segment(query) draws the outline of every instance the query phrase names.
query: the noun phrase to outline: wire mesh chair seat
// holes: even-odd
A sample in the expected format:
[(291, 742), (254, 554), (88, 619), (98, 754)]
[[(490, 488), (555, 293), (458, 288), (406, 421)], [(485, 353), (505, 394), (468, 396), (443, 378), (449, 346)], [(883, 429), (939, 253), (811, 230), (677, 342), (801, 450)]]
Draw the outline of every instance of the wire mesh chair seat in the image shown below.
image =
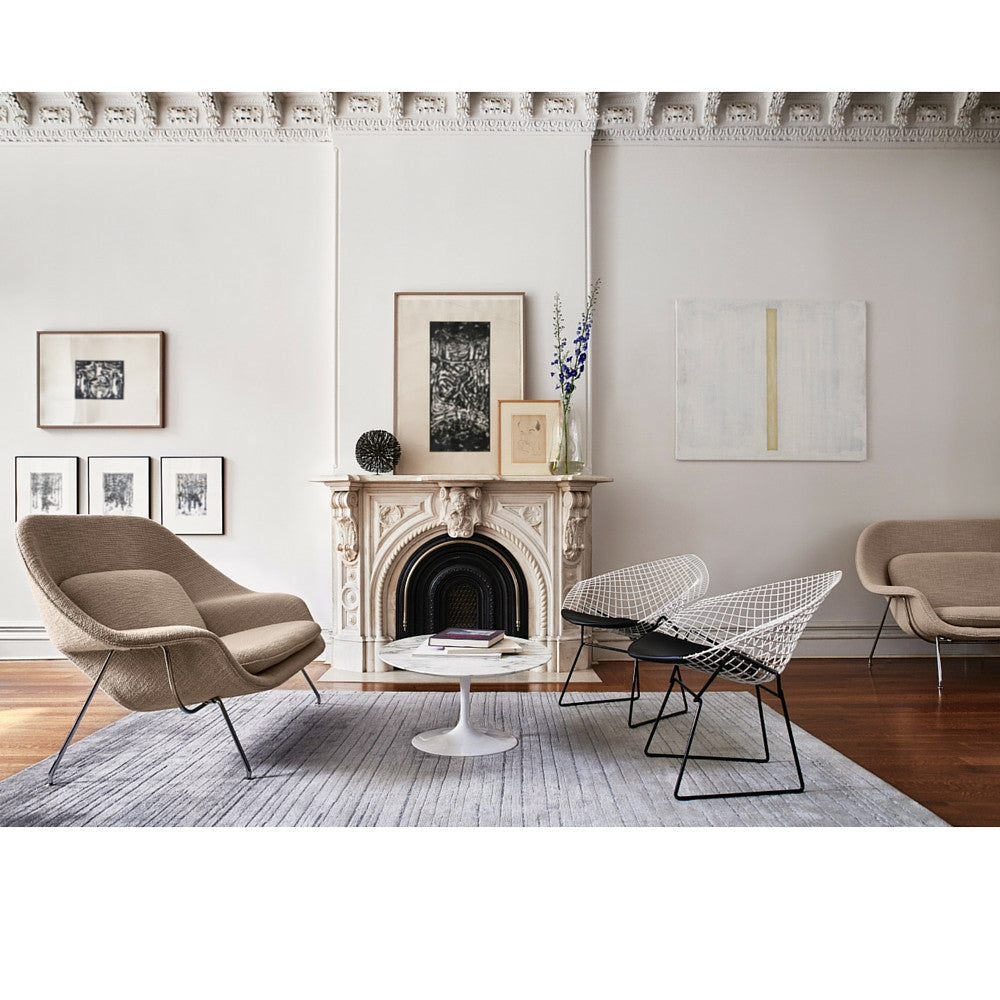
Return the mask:
[(593, 630), (599, 629), (618, 633), (628, 640), (634, 640), (652, 631), (678, 608), (702, 596), (708, 588), (709, 574), (704, 562), (697, 555), (687, 554), (628, 566), (580, 581), (571, 588), (564, 599), (561, 615), (564, 620), (580, 628), (580, 642), (557, 703), (564, 708), (629, 701), (628, 725), (632, 728), (652, 722), (634, 723), (632, 715), (634, 703), (640, 694), (638, 661), (634, 661), (631, 691), (628, 695), (607, 698), (566, 700), (567, 690), (584, 647), (622, 653), (622, 648), (597, 641), (593, 636)]
[[(673, 665), (670, 682), (652, 726), (644, 751), (647, 757), (668, 757), (681, 760), (673, 795), (680, 800), (738, 797), (802, 792), (805, 785), (780, 677), (811, 617), (842, 576), (840, 570), (764, 585), (696, 601), (677, 610), (666, 622), (632, 642), (628, 652), (637, 662), (644, 661)], [(779, 700), (798, 780), (794, 787), (688, 794), (682, 794), (680, 790), (689, 760), (725, 761), (763, 764), (771, 761), (761, 691), (767, 691)], [(763, 744), (763, 756), (732, 756), (691, 753), (706, 690), (719, 678), (754, 686)], [(697, 708), (683, 753), (650, 750), (661, 721), (687, 713), (689, 693)], [(681, 677), (681, 666), (709, 676), (699, 688), (690, 687)], [(675, 687), (680, 691), (683, 708), (667, 713), (666, 708)]]

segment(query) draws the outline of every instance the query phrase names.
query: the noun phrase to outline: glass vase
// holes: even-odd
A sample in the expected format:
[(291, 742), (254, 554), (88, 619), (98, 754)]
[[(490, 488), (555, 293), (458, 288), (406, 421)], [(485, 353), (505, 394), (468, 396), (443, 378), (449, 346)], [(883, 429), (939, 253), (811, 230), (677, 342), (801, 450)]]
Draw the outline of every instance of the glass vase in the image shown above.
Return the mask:
[(582, 423), (579, 412), (570, 405), (563, 405), (561, 418), (557, 425), (549, 460), (550, 473), (554, 475), (573, 475), (583, 471), (585, 464), (585, 453)]

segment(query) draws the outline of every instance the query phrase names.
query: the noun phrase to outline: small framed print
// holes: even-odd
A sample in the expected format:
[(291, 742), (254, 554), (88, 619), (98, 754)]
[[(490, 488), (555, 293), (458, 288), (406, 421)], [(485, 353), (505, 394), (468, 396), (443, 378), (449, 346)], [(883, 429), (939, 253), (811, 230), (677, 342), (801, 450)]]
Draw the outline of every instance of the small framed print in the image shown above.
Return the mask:
[(16, 456), (15, 461), (15, 520), (30, 514), (78, 514), (78, 458), (74, 456)]
[(559, 400), (499, 400), (500, 445), (499, 474), (509, 476), (541, 476), (550, 474), (549, 459), (561, 417), (561, 404)]
[(163, 333), (156, 331), (122, 332), (41, 332), (37, 333), (37, 427), (45, 428), (98, 427), (122, 428), (163, 427)]
[(161, 523), (176, 534), (224, 534), (224, 503), (223, 458), (218, 456), (210, 457), (162, 457), (160, 461)]
[(150, 480), (151, 460), (149, 456), (118, 457), (108, 456), (90, 456), (87, 461), (88, 509), (90, 514), (139, 516), (149, 518), (151, 514)]

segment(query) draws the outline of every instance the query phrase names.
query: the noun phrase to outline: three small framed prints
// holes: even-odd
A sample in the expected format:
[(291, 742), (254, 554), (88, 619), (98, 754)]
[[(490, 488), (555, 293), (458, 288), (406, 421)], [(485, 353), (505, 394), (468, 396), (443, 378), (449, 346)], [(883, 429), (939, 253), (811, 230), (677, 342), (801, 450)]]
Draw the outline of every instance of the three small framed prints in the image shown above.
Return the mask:
[[(219, 456), (170, 457), (160, 458), (161, 522), (176, 534), (224, 534), (224, 495), (223, 458)], [(152, 517), (151, 478), (152, 459), (148, 456), (93, 456), (87, 459), (88, 512), (92, 514)], [(79, 459), (75, 456), (17, 456), (15, 460), (15, 520), (30, 514), (77, 514), (79, 509), (78, 482)]]

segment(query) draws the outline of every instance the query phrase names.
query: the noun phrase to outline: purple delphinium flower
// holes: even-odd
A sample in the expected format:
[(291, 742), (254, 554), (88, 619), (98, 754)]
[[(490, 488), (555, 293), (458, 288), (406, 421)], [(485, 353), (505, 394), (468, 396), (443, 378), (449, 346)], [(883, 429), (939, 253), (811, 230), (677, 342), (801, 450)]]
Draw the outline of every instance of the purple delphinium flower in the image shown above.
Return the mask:
[(567, 346), (567, 340), (563, 332), (563, 321), (560, 296), (557, 292), (554, 299), (554, 314), (555, 350), (550, 375), (555, 378), (564, 409), (568, 408), (578, 379), (583, 375), (588, 354), (589, 343), (593, 322), (593, 316), (600, 285), (600, 278), (592, 286), (587, 299), (585, 310), (578, 325), (571, 349)]

